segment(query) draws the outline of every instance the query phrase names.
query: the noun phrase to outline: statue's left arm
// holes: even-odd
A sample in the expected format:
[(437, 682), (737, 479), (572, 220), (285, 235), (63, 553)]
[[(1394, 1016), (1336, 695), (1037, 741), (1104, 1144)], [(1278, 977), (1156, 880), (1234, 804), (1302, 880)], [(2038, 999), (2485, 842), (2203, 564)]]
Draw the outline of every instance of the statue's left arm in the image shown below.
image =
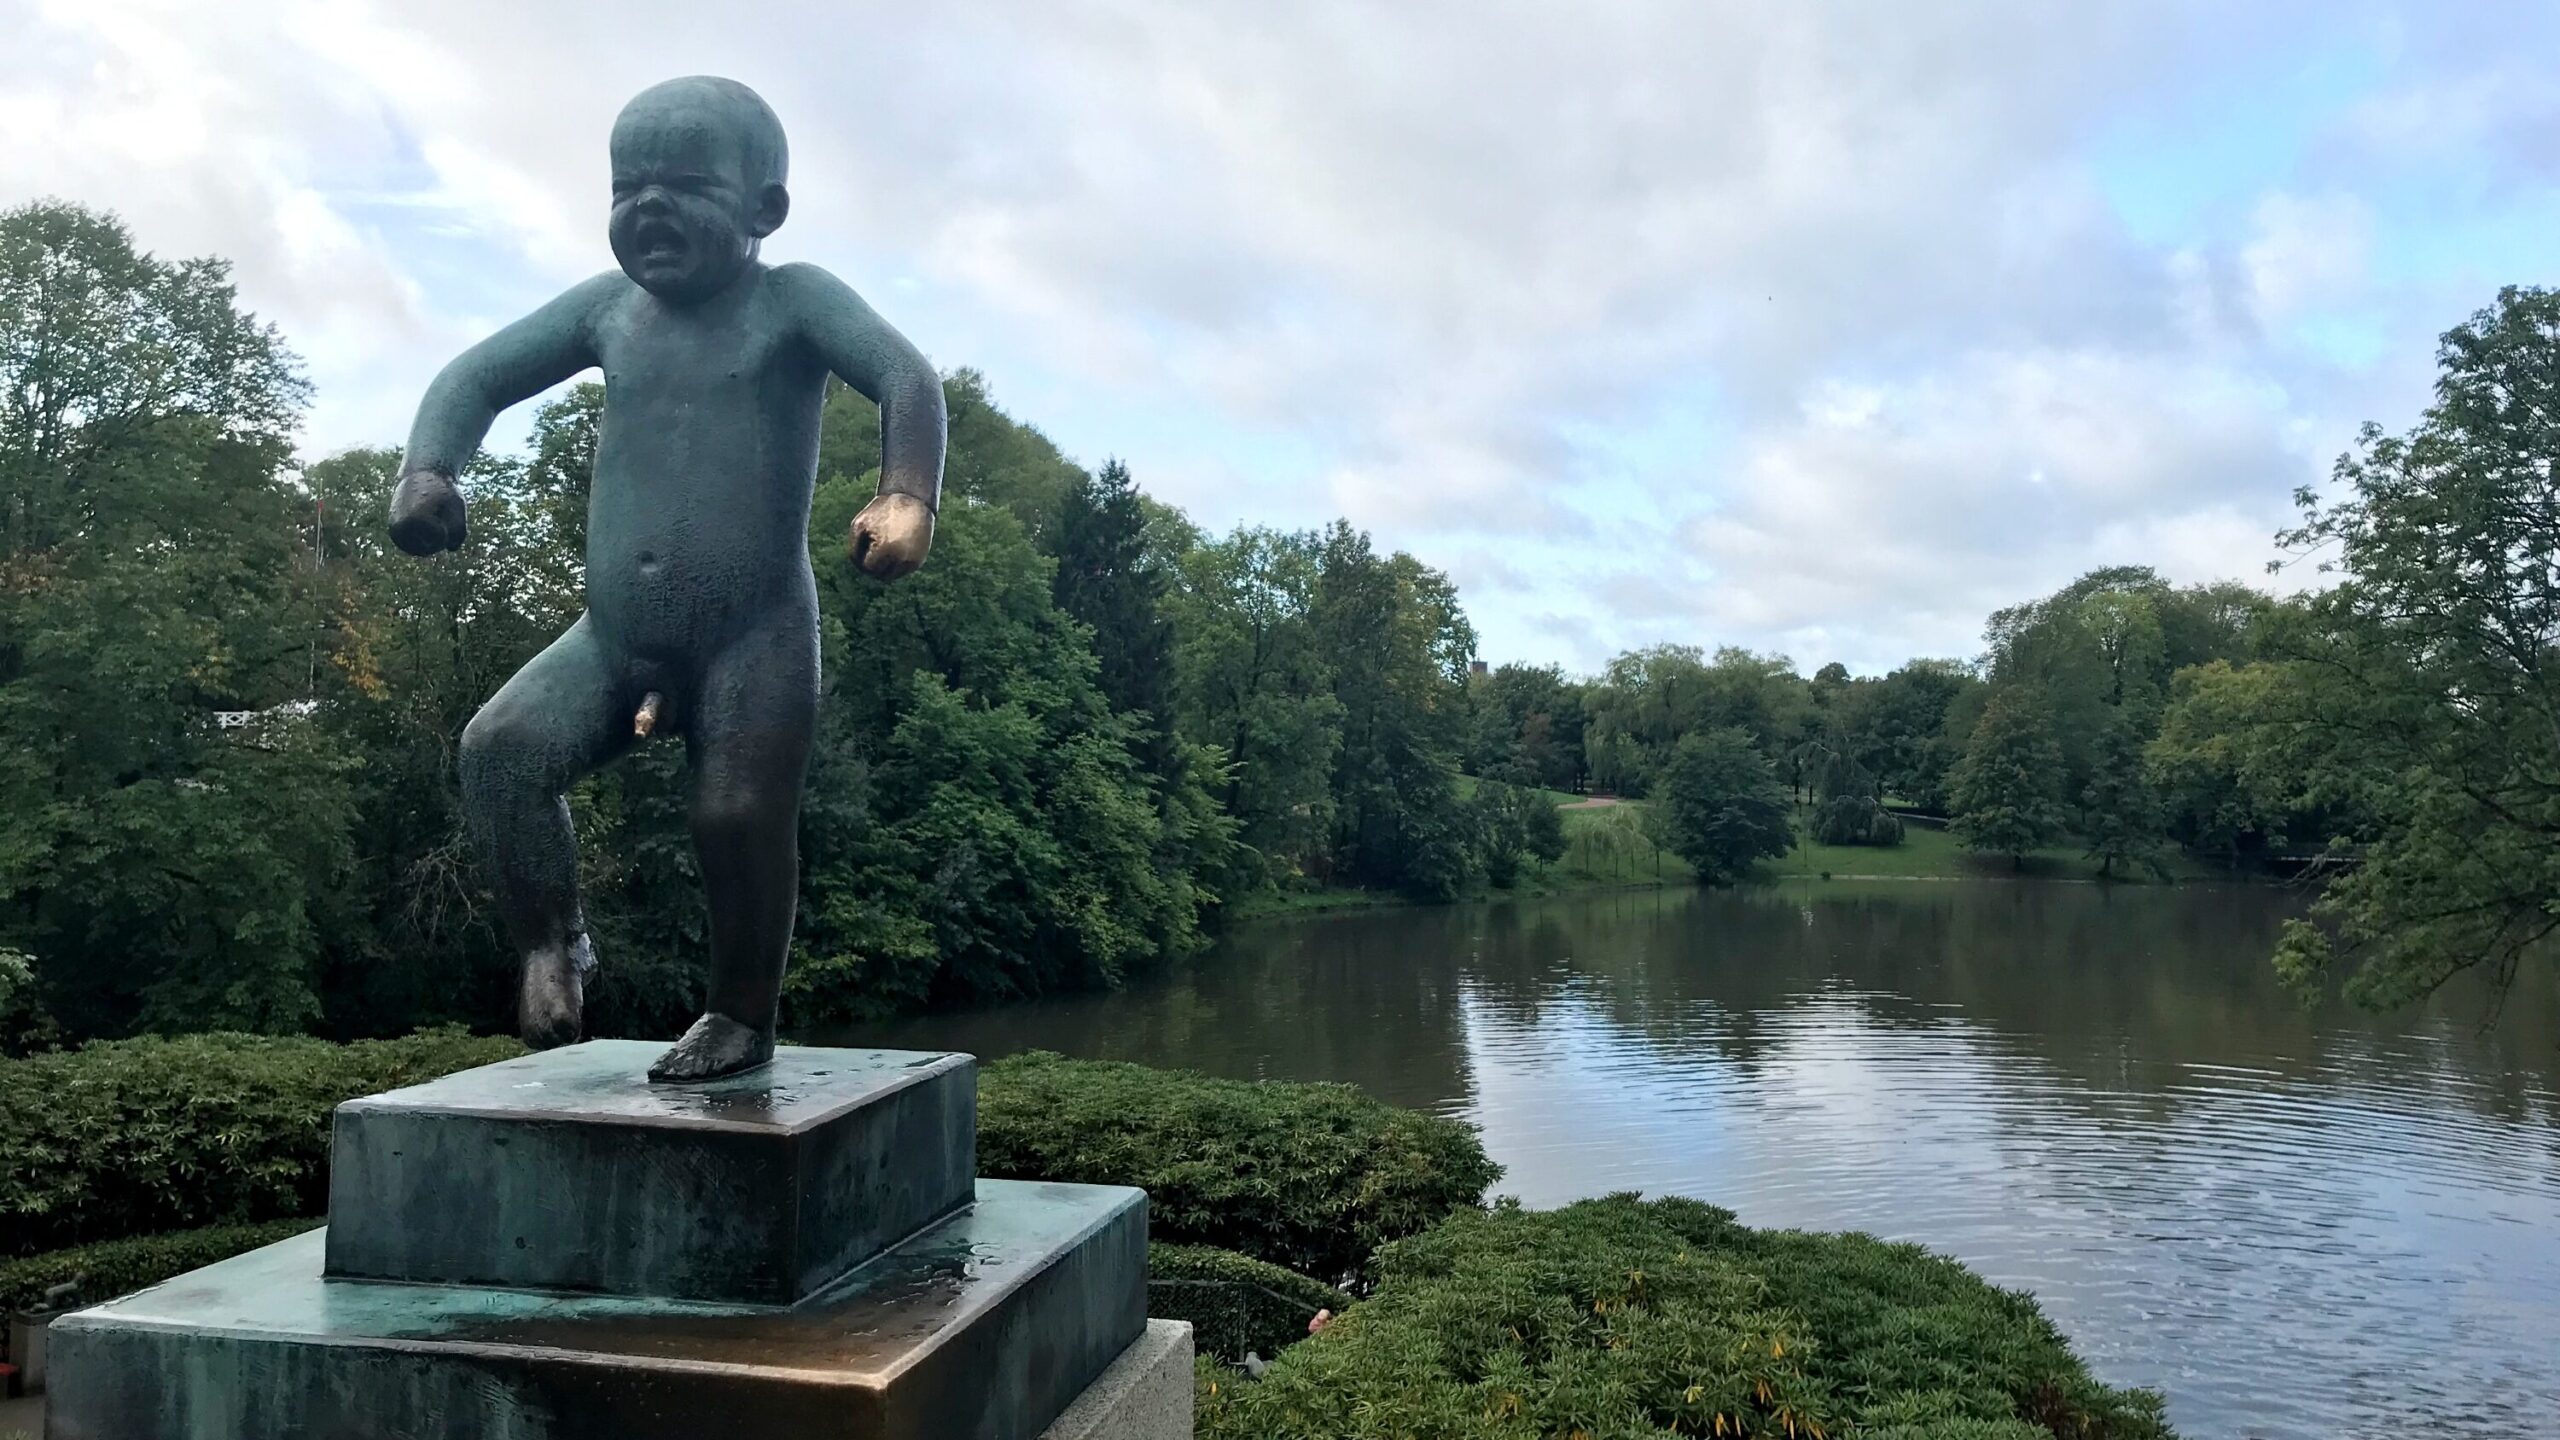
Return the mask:
[(831, 371), (880, 407), (882, 449), (878, 497), (857, 517), (847, 545), (851, 558), (875, 575), (892, 579), (921, 565), (939, 504), (948, 422), (940, 378), (921, 353), (844, 283), (816, 267), (789, 264), (775, 271), (789, 288), (793, 314), (804, 338)]

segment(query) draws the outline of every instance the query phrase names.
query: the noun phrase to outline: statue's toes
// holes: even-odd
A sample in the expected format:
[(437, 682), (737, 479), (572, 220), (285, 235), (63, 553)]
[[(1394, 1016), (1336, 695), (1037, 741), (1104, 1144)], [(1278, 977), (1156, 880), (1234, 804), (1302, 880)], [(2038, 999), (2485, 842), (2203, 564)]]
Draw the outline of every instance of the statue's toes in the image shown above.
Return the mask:
[(655, 1062), (648, 1073), (652, 1081), (678, 1083), (711, 1080), (751, 1070), (770, 1061), (773, 1048), (771, 1038), (751, 1027), (715, 1013), (702, 1016), (678, 1043)]

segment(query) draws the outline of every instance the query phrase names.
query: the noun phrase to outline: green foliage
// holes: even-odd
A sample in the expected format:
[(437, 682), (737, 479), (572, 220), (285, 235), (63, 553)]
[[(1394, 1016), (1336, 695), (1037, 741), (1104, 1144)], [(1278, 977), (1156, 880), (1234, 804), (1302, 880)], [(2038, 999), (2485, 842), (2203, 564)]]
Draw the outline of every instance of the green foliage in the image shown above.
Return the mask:
[(1878, 679), (1850, 681), (1836, 708), (1832, 723), (1842, 750), (1875, 776), (1880, 788), (1930, 812), (1942, 812), (1946, 805), (1946, 773), (1962, 751), (1962, 740), (1969, 730), (1950, 730), (1960, 703), (1981, 689), (1981, 681), (1966, 667), (1951, 660), (1914, 660)]
[(1553, 800), (1544, 792), (1498, 781), (1480, 781), (1466, 805), (1473, 821), (1477, 862), (1489, 882), (1496, 888), (1510, 889), (1530, 865), (1554, 863), (1567, 849), (1563, 820)]
[(37, 967), (32, 956), (0, 946), (0, 1058), (50, 1047), (58, 1038), (58, 1026), (36, 996)]
[[(0, 944), (38, 959), (0, 1017), (5, 1048), (135, 1030), (392, 1033), (426, 1020), (506, 1025), (514, 978), (456, 809), (453, 741), (475, 708), (579, 614), (585, 514), (602, 414), (602, 388), (582, 385), (540, 412), (529, 456), (473, 465), (471, 544), (428, 565), (391, 553), (382, 531), (397, 454), (358, 449), (291, 473), (290, 432), (303, 387), (279, 341), (237, 310), (218, 262), (165, 263), (137, 253), (115, 222), (67, 206), (0, 214), (0, 394), (0, 496), (0, 856)], [(1234, 854), (1220, 757), (1171, 734), (1169, 640), (1146, 612), (1189, 532), (1148, 509), (1120, 471), (1093, 481), (962, 372), (950, 378), (949, 490), (933, 567), (893, 592), (851, 574), (837, 547), (878, 453), (877, 408), (842, 390), (826, 408), (816, 538), (830, 681), (806, 813), (800, 1019), (863, 1014), (924, 1002), (1104, 984), (1193, 943)], [(657, 743), (579, 786), (570, 798), (602, 970), (590, 990), (589, 1025), (600, 1033), (667, 1030), (697, 1008), (704, 933), (680, 748)], [(1090, 609), (1126, 694), (1101, 672), (1094, 635), (1057, 598)], [(1043, 542), (1074, 554), (1057, 596)]]
[(313, 577), (294, 562), (307, 508), (287, 479), (290, 431), (307, 389), (277, 336), (240, 309), (220, 261), (164, 261), (139, 251), (115, 220), (71, 206), (43, 202), (0, 212), (0, 609), (0, 871), (0, 939), (39, 959), (35, 988), (42, 1006), (76, 1034), (218, 1025), (296, 1029), (316, 1018), (323, 944), (351, 915), (345, 759), (285, 706), (309, 693)]
[(1566, 679), (1560, 667), (1513, 664), (1494, 666), (1486, 675), (1470, 677), (1467, 690), (1469, 710), (1466, 768), (1478, 776), (1568, 792), (1578, 789), (1585, 770), (1585, 731), (1584, 686)]
[(1740, 728), (1765, 755), (1788, 754), (1801, 739), (1812, 714), (1812, 698), (1786, 658), (1725, 646), (1710, 659), (1698, 646), (1661, 645), (1616, 656), (1585, 696), (1585, 741), (1594, 786), (1629, 795), (1646, 795), (1676, 746), (1689, 735), (1718, 728)]
[(1309, 1323), (1320, 1311), (1344, 1312), (1352, 1301), (1346, 1292), (1298, 1273), (1235, 1252), (1212, 1247), (1158, 1243), (1148, 1247), (1148, 1313), (1152, 1318), (1190, 1321), (1195, 1326), (1195, 1343), (1200, 1353), (1234, 1363), (1249, 1352), (1268, 1357), (1307, 1335)]
[(515, 1041), (436, 1031), (344, 1046), (313, 1039), (221, 1034), (135, 1039), (0, 1062), (0, 1253), (18, 1254), (132, 1234), (318, 1213), (324, 1203), (330, 1113), (339, 1102), (521, 1054)]
[[(1904, 824), (1880, 803), (1875, 775), (1857, 760), (1851, 743), (1811, 743), (1820, 756), (1816, 766), (1815, 789), (1817, 800), (1809, 831), (1816, 843), (1835, 846), (1892, 847), (1904, 839)], [(1833, 685), (1845, 692), (1850, 684), (1844, 673)]]
[(2349, 993), (2374, 1006), (2407, 1002), (2467, 969), (2509, 984), (2560, 924), (2560, 850), (2550, 840), (2560, 829), (2560, 677), (2550, 664), (2560, 624), (2560, 492), (2550, 462), (2560, 443), (2560, 291), (2507, 288), (2490, 307), (2442, 336), (2434, 404), (2404, 437), (2368, 426), (2334, 471), (2331, 501), (2305, 490), (2302, 525), (2285, 538), (2297, 550), (2322, 553), (2337, 583), (2284, 616), (2273, 644), (2281, 682), (2241, 735), (2264, 769), (2281, 758), (2299, 778), (2297, 798), (2337, 809), (2329, 833), (2360, 841), (2360, 863), (2329, 881), (2310, 918), (2289, 928), (2276, 958), (2289, 977), (2311, 986), (2335, 968), (2350, 972)]
[(1332, 784), (1334, 819), (1329, 872), (1345, 881), (1434, 901), (1455, 898), (1473, 878), (1469, 828), (1454, 782), (1464, 714), (1464, 674), (1476, 640), (1447, 578), (1402, 553), (1379, 556), (1367, 536), (1338, 521), (1323, 537), (1310, 619), (1316, 643), (1329, 662), (1342, 725)]
[(1744, 876), (1757, 859), (1785, 856), (1795, 846), (1788, 794), (1748, 732), (1734, 726), (1691, 733), (1678, 742), (1658, 775), (1645, 808), (1645, 822), (1656, 843), (1688, 862), (1702, 884), (1729, 883)]
[(0, 1262), (0, 1311), (36, 1308), (56, 1286), (74, 1284), (74, 1304), (99, 1304), (177, 1276), (289, 1238), (323, 1223), (320, 1219), (304, 1217), (253, 1223), (210, 1226), (197, 1229), (115, 1239)]
[(1334, 824), (1333, 775), (1342, 742), (1342, 705), (1333, 692), (1332, 669), (1313, 622), (1320, 542), (1314, 534), (1240, 529), (1224, 539), (1204, 542), (1182, 556), (1179, 587), (1167, 598), (1177, 637), (1178, 714), (1183, 737), (1214, 755), (1220, 771), (1215, 794), (1242, 847), (1229, 889), (1243, 890), (1322, 871)]
[(1954, 830), (1970, 849), (2010, 855), (2014, 864), (2022, 865), (2024, 854), (2059, 837), (2064, 827), (2062, 749), (2051, 733), (2051, 715), (2038, 691), (2027, 685), (1995, 688), (1975, 727), (1963, 757), (1950, 777)]
[(1455, 1210), (1477, 1205), (1499, 1174), (1466, 1124), (1383, 1105), (1348, 1086), (1242, 1082), (1033, 1052), (984, 1066), (980, 1073), (979, 1165), (994, 1177), (1135, 1185), (1149, 1191), (1151, 1230), (1161, 1240), (1217, 1246), (1317, 1277), (1355, 1277), (1378, 1244), (1417, 1232)]
[(2266, 662), (2240, 666), (2218, 661), (2178, 673), (2160, 730), (2145, 750), (2146, 770), (2171, 835), (2188, 846), (2220, 857), (2227, 868), (2238, 869), (2244, 854), (2282, 843), (2300, 816), (2293, 798), (2305, 792), (2306, 771), (2268, 729), (2288, 707), (2296, 689), (2283, 666)]
[[(503, 1025), (513, 1004), (513, 966), (481, 900), (481, 881), (462, 832), (453, 742), (471, 715), (512, 673), (574, 619), (582, 605), (575, 538), (583, 533), (587, 470), (602, 390), (579, 386), (536, 417), (537, 461), (481, 460), (464, 476), (471, 495), (471, 542), (430, 565), (396, 552), (386, 539), (387, 511), (399, 456), (385, 448), (349, 451), (305, 468), (315, 522), (310, 538), (324, 588), (312, 728), (350, 762), (352, 892), (366, 908), (329, 936), (323, 996), (330, 1030), (363, 1035), (464, 1019)], [(608, 1032), (628, 1020), (623, 996), (666, 986), (640, 962), (669, 952), (684, 932), (668, 924), (643, 948), (616, 926), (621, 906), (611, 902), (596, 909), (607, 968), (590, 1019)], [(589, 884), (611, 901), (624, 877), (649, 856), (626, 843), (588, 844)], [(592, 836), (627, 804), (616, 776), (576, 797), (581, 829)]]
[(2165, 837), (2161, 803), (2149, 777), (2135, 717), (2123, 710), (2101, 735), (2091, 760), (2090, 778), (2083, 794), (2083, 830), (2089, 857), (2100, 861), (2100, 877), (2112, 877), (2119, 865), (2140, 865), (2158, 870)]
[(1128, 716), (1137, 736), (1141, 762), (1150, 773), (1166, 774), (1179, 755), (1172, 738), (1174, 675), (1172, 630), (1161, 605), (1167, 579), (1146, 547), (1144, 502), (1124, 464), (1114, 459), (1068, 491), (1058, 524), (1053, 593), (1058, 608), (1091, 629), (1101, 689), (1113, 709)]
[(1816, 808), (1810, 828), (1811, 835), (1820, 844), (1842, 846), (1889, 847), (1901, 844), (1906, 836), (1903, 822), (1880, 804), (1872, 795), (1842, 794), (1825, 801)]
[(1381, 1252), (1377, 1290), (1312, 1339), (1283, 1352), (1260, 1382), (1204, 1367), (1198, 1426), (1204, 1440), (1525, 1440), (1535, 1437), (1762, 1436), (1983, 1437), (1988, 1440), (2154, 1440), (2168, 1435), (2156, 1397), (2097, 1384), (2028, 1297), (1989, 1286), (1952, 1262), (1864, 1236), (1747, 1231), (1727, 1212), (1692, 1201), (1612, 1196), (1545, 1213), (1509, 1207), (1463, 1215)]
[[(1138, 766), (1132, 723), (1102, 695), (1087, 632), (1052, 603), (1049, 567), (1009, 511), (964, 500), (943, 507), (932, 565), (890, 589), (839, 564), (821, 567), (821, 603), (831, 624), (820, 758), (812, 767), (804, 824), (802, 924), (789, 989), (799, 1021), (879, 1013), (932, 998), (982, 999), (1104, 985), (1196, 943), (1208, 889), (1188, 862), (1215, 863), (1227, 831), (1195, 796), (1199, 782), (1168, 777), (1162, 791)], [(868, 486), (832, 480), (819, 491), (816, 534), (834, 535), (867, 497)]]
[(2031, 687), (2047, 712), (2047, 730), (2060, 748), (2060, 795), (2076, 797), (2085, 791), (2107, 729), (2121, 718), (2141, 741), (2155, 733), (2174, 672), (2189, 666), (2249, 656), (2263, 598), (2231, 584), (2174, 588), (2148, 567), (2120, 566), (2092, 571), (2049, 597), (1997, 612), (1990, 618), (1988, 679), (1994, 688)]

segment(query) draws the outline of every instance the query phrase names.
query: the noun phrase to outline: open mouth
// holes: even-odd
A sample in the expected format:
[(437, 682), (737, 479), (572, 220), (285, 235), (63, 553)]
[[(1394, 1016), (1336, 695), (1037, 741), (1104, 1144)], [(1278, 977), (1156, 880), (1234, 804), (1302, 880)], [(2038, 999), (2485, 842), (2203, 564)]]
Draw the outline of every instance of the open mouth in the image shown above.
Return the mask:
[(683, 234), (675, 227), (663, 224), (644, 224), (636, 230), (633, 237), (635, 246), (641, 258), (650, 261), (674, 261), (682, 258), (687, 248)]

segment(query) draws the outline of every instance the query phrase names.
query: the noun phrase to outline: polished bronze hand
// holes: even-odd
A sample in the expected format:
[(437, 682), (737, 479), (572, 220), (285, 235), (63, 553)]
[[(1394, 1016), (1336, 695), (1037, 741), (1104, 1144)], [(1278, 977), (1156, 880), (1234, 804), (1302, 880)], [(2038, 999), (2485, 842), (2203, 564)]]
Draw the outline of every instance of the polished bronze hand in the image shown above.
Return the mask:
[(934, 510), (917, 497), (901, 493), (885, 493), (876, 497), (852, 520), (847, 539), (847, 558), (867, 573), (883, 580), (894, 580), (916, 570), (924, 562), (931, 543), (935, 521)]

